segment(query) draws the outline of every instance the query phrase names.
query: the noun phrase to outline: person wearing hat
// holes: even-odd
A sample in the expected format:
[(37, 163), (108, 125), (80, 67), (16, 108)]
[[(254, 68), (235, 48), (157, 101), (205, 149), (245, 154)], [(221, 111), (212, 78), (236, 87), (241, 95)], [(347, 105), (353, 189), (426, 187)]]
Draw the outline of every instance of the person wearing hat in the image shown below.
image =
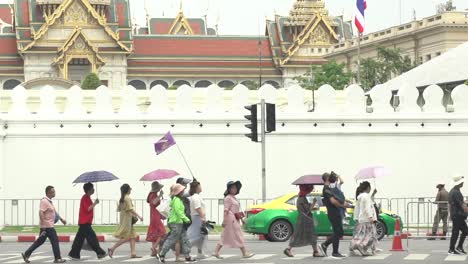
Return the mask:
[(224, 194), (225, 197), (224, 202), (224, 219), (222, 225), (224, 229), (222, 233), (221, 238), (216, 247), (215, 251), (212, 256), (218, 259), (223, 259), (220, 255), (220, 251), (222, 247), (236, 248), (240, 248), (243, 258), (250, 258), (255, 255), (248, 252), (246, 248), (243, 234), (240, 223), (242, 221), (243, 223), (243, 215), (240, 209), (240, 204), (236, 197), (239, 193), (242, 186), (240, 181), (231, 181), (227, 183), (227, 188)]
[[(463, 186), (465, 181), (464, 176), (460, 174), (456, 174), (453, 178), (453, 182), (454, 186), (449, 193), (449, 202), (450, 214), (453, 225), (451, 239), (450, 241), (449, 254), (459, 255), (460, 254), (466, 254), (463, 245), (466, 237), (468, 233), (468, 228), (466, 223), (468, 208), (465, 204), (463, 195), (460, 190)], [(458, 238), (459, 238), (458, 244), (457, 248), (455, 248)], [(460, 230), (462, 232), (459, 239)]]
[(443, 224), (443, 234), (444, 238), (442, 239), (445, 239), (448, 229), (448, 206), (449, 194), (445, 188), (445, 184), (437, 184), (436, 188), (438, 189), (438, 194), (437, 192), (435, 203), (437, 203), (438, 208), (434, 217), (434, 221), (432, 231), (432, 237), (428, 240), (434, 240), (437, 235), (437, 231), (439, 226), (440, 221), (442, 220)]
[[(179, 177), (178, 179), (177, 177), (176, 183), (181, 185), (185, 187), (185, 189), (181, 198), (184, 205), (184, 209), (185, 215), (189, 218), (190, 222), (186, 224), (184, 224), (184, 229), (187, 231), (192, 222), (190, 208), (190, 202), (189, 197), (190, 195), (188, 191), (188, 185), (193, 181), (191, 180), (183, 177)], [(180, 254), (181, 250), (180, 241), (177, 241), (177, 242), (173, 249), (175, 251), (176, 261), (177, 262), (182, 262), (184, 261), (180, 259)], [(196, 181), (195, 178), (194, 181)]]
[(157, 181), (152, 182), (151, 190), (147, 197), (147, 202), (150, 207), (150, 223), (148, 227), (146, 241), (152, 242), (151, 252), (151, 256), (156, 256), (159, 249), (159, 243), (164, 236), (166, 235), (166, 231), (163, 223), (161, 215), (157, 209), (156, 209), (160, 204), (163, 197), (163, 193), (162, 189), (164, 186)]
[(182, 201), (182, 197), (186, 188), (180, 184), (176, 184), (171, 187), (171, 196), (173, 197), (170, 203), (171, 210), (168, 221), (168, 225), (171, 230), (163, 244), (161, 250), (157, 256), (158, 260), (162, 263), (165, 263), (165, 256), (170, 249), (174, 247), (177, 242), (180, 241), (181, 252), (185, 257), (185, 262), (192, 262), (197, 261), (189, 255), (191, 250), (190, 243), (187, 237), (187, 233), (184, 224), (190, 223), (190, 219), (185, 215), (185, 210), (184, 205)]

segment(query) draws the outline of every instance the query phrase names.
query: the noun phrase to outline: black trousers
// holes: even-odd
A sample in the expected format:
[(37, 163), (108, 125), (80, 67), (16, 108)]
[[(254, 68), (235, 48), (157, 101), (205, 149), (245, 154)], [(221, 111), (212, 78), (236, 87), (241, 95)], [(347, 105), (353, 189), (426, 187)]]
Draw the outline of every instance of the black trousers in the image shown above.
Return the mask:
[(105, 255), (106, 253), (100, 246), (98, 240), (96, 236), (96, 234), (92, 228), (91, 224), (81, 224), (83, 225), (79, 225), (79, 229), (74, 239), (71, 251), (69, 252), (69, 256), (75, 258), (80, 258), (80, 253), (84, 242), (86, 238), (86, 240), (94, 252), (99, 256)]
[[(458, 247), (459, 247), (463, 248), (463, 244), (467, 236), (468, 232), (468, 228), (466, 222), (466, 218), (465, 217), (456, 215), (452, 219), (453, 223), (452, 232), (450, 243), (450, 250), (454, 250), (455, 249), (455, 245), (458, 239), (460, 235), (460, 240), (459, 238)], [(461, 232), (461, 236), (460, 234), (460, 230)]]
[(26, 250), (25, 254), (27, 257), (31, 256), (34, 251), (38, 248), (45, 242), (48, 237), (50, 241), (52, 246), (54, 257), (56, 259), (61, 259), (58, 236), (57, 235), (55, 228), (41, 228), (40, 231), (39, 236), (35, 242)]
[(328, 213), (328, 217), (330, 222), (332, 226), (333, 233), (332, 236), (327, 239), (324, 243), (327, 247), (331, 244), (333, 245), (333, 254), (339, 253), (339, 244), (341, 237), (343, 237), (344, 233), (343, 229), (342, 218), (338, 211), (337, 213)]

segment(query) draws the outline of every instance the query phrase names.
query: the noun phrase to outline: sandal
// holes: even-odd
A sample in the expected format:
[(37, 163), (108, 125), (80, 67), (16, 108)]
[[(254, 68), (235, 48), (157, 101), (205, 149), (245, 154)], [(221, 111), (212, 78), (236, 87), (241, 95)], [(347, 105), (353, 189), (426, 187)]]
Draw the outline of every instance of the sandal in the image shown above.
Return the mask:
[(285, 248), (283, 252), (287, 257), (291, 257), (291, 258), (295, 256), (292, 254), (290, 249), (286, 248), (286, 250)]
[(223, 257), (218, 254), (212, 254), (212, 257), (216, 257), (215, 258), (220, 260), (225, 259)]
[(113, 255), (114, 251), (112, 249), (108, 248), (108, 256), (111, 258), (113, 258)]
[(242, 258), (247, 259), (252, 257), (256, 254), (252, 253), (249, 253), (249, 254), (242, 256)]
[(314, 258), (317, 257), (321, 258), (319, 257), (326, 257), (324, 255), (318, 252), (314, 252), (313, 255)]

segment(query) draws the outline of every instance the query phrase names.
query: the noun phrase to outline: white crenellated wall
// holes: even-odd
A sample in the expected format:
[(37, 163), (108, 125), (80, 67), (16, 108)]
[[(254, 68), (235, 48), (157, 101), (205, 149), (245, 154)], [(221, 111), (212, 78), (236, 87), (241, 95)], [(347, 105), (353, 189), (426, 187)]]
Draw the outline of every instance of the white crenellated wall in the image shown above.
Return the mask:
[[(204, 197), (221, 197), (226, 181), (239, 178), (244, 184), (240, 197), (261, 198), (260, 145), (252, 142), (243, 135), (247, 133), (244, 106), (263, 98), (268, 102), (277, 103), (277, 131), (267, 136), (267, 197), (275, 197), (296, 189), (289, 184), (302, 174), (319, 173), (332, 169), (342, 174), (349, 181), (343, 188), (350, 197), (355, 189), (354, 175), (362, 167), (372, 165), (384, 165), (392, 171), (392, 175), (378, 180), (379, 197), (407, 197), (435, 195), (437, 181), (443, 177), (449, 187), (452, 172), (468, 173), (466, 154), (468, 147), (468, 86), (460, 85), (452, 93), (454, 112), (447, 113), (442, 104), (442, 92), (439, 86), (430, 86), (423, 94), (426, 103), (422, 108), (417, 106), (417, 88), (405, 87), (399, 91), (400, 108), (396, 113), (390, 104), (391, 92), (379, 86), (371, 91), (373, 113), (367, 111), (366, 98), (362, 89), (354, 85), (337, 92), (329, 85), (321, 86), (315, 94), (315, 112), (308, 112), (311, 93), (297, 86), (277, 90), (267, 84), (254, 93), (240, 84), (231, 91), (224, 91), (215, 85), (201, 90), (182, 85), (177, 91), (169, 91), (157, 86), (150, 91), (137, 91), (129, 85), (117, 93), (102, 85), (95, 91), (82, 91), (78, 86), (66, 91), (56, 91), (50, 86), (41, 91), (30, 91), (18, 86), (11, 92), (0, 91), (2, 107), (8, 106), (8, 112), (1, 115), (0, 130), (3, 139), (0, 143), (0, 198), (37, 198), (42, 196), (44, 187), (49, 184), (56, 185), (58, 198), (78, 198), (81, 194), (81, 187), (70, 184), (79, 174), (91, 170), (108, 170), (120, 177), (122, 181), (99, 184), (100, 198), (118, 198), (120, 183), (131, 183), (136, 198), (145, 198), (149, 186), (137, 181), (142, 175), (154, 169), (165, 168), (175, 169), (185, 176), (190, 175), (176, 147), (157, 157), (152, 144), (170, 129), (197, 177), (204, 184)], [(30, 109), (32, 100), (36, 100), (37, 107)], [(165, 181), (167, 189), (173, 181)]]

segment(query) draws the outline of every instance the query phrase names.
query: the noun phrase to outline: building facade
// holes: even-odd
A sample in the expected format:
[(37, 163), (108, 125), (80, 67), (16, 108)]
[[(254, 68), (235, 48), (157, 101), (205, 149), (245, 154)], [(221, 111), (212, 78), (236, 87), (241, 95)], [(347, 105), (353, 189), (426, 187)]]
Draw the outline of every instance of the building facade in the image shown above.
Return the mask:
[[(158, 84), (170, 89), (186, 84), (195, 87), (206, 87), (212, 84), (229, 89), (240, 83), (252, 88), (267, 83), (277, 87), (290, 85), (295, 77), (304, 74), (313, 65), (319, 65), (331, 59), (346, 63), (351, 71), (356, 60), (357, 51), (350, 21), (344, 21), (342, 17), (333, 17), (327, 11), (324, 0), (296, 0), (287, 16), (279, 16), (267, 21), (264, 36), (228, 36), (218, 35), (215, 29), (209, 28), (203, 19), (185, 17), (182, 8), (175, 18), (147, 18), (147, 24), (143, 26), (134, 25), (130, 20), (130, 0), (15, 0), (8, 4), (0, 5), (0, 88), (11, 89), (20, 84), (29, 89), (38, 89), (46, 84), (65, 89), (80, 83), (89, 72), (96, 72), (104, 84), (113, 89), (120, 89), (128, 84), (142, 90), (151, 88)], [(440, 15), (413, 22), (365, 36), (362, 42), (362, 58), (376, 56), (375, 46), (380, 45), (399, 48), (414, 60), (425, 61), (463, 42), (468, 40), (468, 12), (448, 12)]]

